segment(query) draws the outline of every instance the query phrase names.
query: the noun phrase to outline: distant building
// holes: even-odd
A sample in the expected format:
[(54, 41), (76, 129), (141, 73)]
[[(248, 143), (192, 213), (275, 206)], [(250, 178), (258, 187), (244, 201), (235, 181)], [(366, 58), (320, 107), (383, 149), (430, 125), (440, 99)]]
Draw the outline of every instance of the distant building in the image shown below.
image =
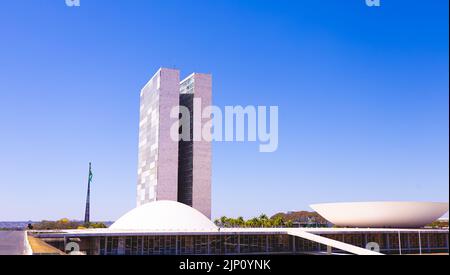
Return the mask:
[[(211, 75), (194, 73), (180, 82), (180, 74), (178, 70), (161, 68), (150, 80), (141, 91), (140, 102), (139, 143), (137, 197), (137, 206), (160, 200), (169, 200), (181, 202), (198, 210), (206, 216), (211, 218), (211, 143), (203, 140), (193, 140), (193, 129), (202, 125), (196, 125), (197, 121), (204, 123), (205, 119), (201, 117), (202, 108), (211, 105), (212, 95), (212, 82)], [(191, 138), (188, 142), (183, 140), (177, 141), (172, 139), (170, 133), (172, 126), (177, 122), (177, 118), (171, 118), (171, 111), (181, 105), (186, 107), (190, 110)], [(201, 106), (194, 105), (194, 99), (201, 99)], [(200, 120), (194, 120), (195, 116), (200, 116)]]

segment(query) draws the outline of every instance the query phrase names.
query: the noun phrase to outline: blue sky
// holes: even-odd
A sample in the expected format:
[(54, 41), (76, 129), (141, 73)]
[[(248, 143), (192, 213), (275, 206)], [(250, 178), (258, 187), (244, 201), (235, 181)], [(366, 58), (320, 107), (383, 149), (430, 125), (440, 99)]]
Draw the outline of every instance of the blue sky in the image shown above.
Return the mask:
[(219, 106), (232, 105), (279, 105), (279, 149), (274, 154), (260, 154), (257, 143), (214, 143), (213, 148), (213, 216), (248, 216), (307, 209), (311, 203), (345, 201), (388, 200), (448, 201), (449, 193), (449, 57), (448, 0), (417, 1), (403, 0), (383, 1), (380, 8), (368, 8), (363, 0), (322, 1), (254, 0), (148, 0), (81, 0), (80, 8), (67, 8), (63, 0), (1, 0), (0, 8), (0, 220), (32, 220), (83, 217), (88, 162), (93, 161), (94, 176), (91, 218), (98, 220), (114, 220), (135, 206), (138, 130), (139, 91), (159, 67), (177, 67), (184, 77), (192, 71), (213, 73), (214, 103)]

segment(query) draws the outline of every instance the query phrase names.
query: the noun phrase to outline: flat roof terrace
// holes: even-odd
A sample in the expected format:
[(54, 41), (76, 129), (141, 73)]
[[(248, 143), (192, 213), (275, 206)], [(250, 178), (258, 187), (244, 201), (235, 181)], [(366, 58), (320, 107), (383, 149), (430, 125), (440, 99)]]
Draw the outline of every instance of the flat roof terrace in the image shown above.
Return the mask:
[[(270, 239), (286, 235), (288, 244), (285, 252), (300, 253), (345, 253), (361, 255), (381, 255), (383, 252), (387, 254), (419, 254), (423, 252), (448, 253), (448, 229), (402, 229), (382, 228), (378, 229), (352, 228), (223, 228), (219, 230), (181, 231), (131, 230), (92, 229), (74, 230), (30, 231), (31, 234), (40, 238), (51, 239), (61, 238), (65, 241), (74, 238), (95, 240), (99, 239), (116, 238), (126, 239), (131, 238), (158, 238), (175, 238), (176, 243), (179, 239), (186, 239), (205, 238), (213, 242), (222, 238), (238, 239), (237, 244), (245, 242), (250, 246), (255, 245), (251, 242), (262, 242), (258, 238)], [(380, 250), (366, 250), (367, 244), (376, 242)]]

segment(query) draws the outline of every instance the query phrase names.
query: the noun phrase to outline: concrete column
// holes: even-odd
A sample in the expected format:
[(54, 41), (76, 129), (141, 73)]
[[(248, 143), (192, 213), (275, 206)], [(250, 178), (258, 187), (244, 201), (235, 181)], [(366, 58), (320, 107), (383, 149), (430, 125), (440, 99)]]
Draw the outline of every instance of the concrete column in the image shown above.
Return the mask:
[(418, 231), (419, 245), (419, 254), (422, 255), (422, 244), (421, 237), (421, 233), (422, 232)]
[(293, 240), (292, 242), (293, 246), (293, 253), (296, 254), (296, 237), (294, 236), (292, 236)]
[(104, 239), (105, 237), (105, 255), (107, 255), (108, 247), (108, 237), (105, 236)]
[(118, 253), (116, 254), (120, 255), (124, 255), (125, 253), (125, 237), (119, 237), (118, 242)]
[(67, 242), (67, 238), (68, 237), (64, 236), (64, 251), (62, 252), (66, 252), (65, 249), (66, 251)]
[(387, 251), (390, 251), (391, 250), (390, 241), (389, 234), (383, 234), (382, 237), (383, 235), (386, 239), (386, 247)]
[(94, 255), (99, 255), (100, 253), (100, 237), (94, 237), (95, 246)]
[(409, 251), (411, 250), (410, 235), (410, 233), (407, 233), (407, 247)]
[(241, 235), (239, 233), (238, 236), (238, 254), (240, 254), (241, 253), (240, 244)]

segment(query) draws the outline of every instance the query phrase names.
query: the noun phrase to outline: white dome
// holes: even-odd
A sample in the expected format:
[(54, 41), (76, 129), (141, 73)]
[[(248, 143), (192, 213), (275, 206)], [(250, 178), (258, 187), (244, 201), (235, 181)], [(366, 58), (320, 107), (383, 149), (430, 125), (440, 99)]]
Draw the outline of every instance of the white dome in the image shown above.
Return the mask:
[(339, 203), (317, 204), (310, 206), (323, 217), (332, 223), (338, 226), (359, 227), (370, 227), (374, 228), (377, 227), (414, 228), (420, 228), (431, 223), (444, 215), (449, 210), (449, 203), (417, 202), (358, 202), (354, 203)]
[(184, 204), (173, 201), (156, 201), (143, 205), (132, 210), (127, 213), (120, 218), (108, 228), (114, 230), (140, 230), (163, 231), (217, 231), (218, 229), (216, 225), (205, 216), (197, 210)]

